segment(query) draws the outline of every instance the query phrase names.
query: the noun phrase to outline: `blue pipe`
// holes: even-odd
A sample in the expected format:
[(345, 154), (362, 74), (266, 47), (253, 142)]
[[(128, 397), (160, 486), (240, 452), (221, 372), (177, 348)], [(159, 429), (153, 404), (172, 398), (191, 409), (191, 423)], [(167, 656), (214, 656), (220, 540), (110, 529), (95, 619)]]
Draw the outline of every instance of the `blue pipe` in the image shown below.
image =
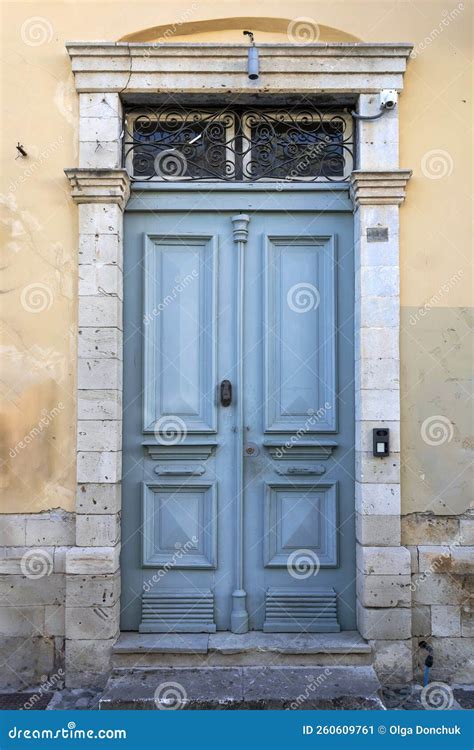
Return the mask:
[(429, 679), (430, 667), (425, 664), (424, 671), (423, 684), (425, 688), (429, 683)]

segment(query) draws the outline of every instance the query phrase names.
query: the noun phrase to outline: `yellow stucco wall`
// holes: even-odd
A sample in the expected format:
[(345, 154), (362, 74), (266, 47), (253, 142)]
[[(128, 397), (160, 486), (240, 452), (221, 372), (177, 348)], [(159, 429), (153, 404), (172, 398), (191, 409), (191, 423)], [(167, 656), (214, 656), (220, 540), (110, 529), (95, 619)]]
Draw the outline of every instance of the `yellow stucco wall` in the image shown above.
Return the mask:
[[(287, 22), (298, 17), (312, 18), (319, 26), (319, 41), (358, 39), (373, 42), (414, 42), (416, 57), (410, 61), (400, 105), (401, 131), (401, 165), (415, 171), (402, 212), (401, 232), (403, 479), (403, 511), (423, 510), (436, 495), (435, 513), (460, 512), (468, 506), (468, 486), (464, 471), (465, 459), (474, 446), (469, 430), (466, 407), (469, 366), (466, 311), (472, 306), (470, 266), (471, 126), (471, 2), (433, 2), (429, 0), (320, 2), (296, 0), (289, 6), (277, 0), (248, 1), (176, 0), (172, 3), (66, 0), (52, 3), (18, 2), (1, 4), (2, 24), (1, 232), (2, 236), (1, 432), (2, 467), (0, 512), (31, 512), (54, 507), (74, 509), (75, 443), (76, 207), (72, 204), (63, 168), (77, 164), (77, 99), (64, 42), (72, 40), (106, 40), (164, 38), (174, 41), (242, 41), (241, 29), (250, 25), (260, 41), (287, 41)], [(432, 415), (443, 415), (454, 424), (448, 450), (438, 454), (420, 439), (420, 422)], [(17, 158), (18, 141), (27, 149), (28, 159)], [(413, 321), (419, 307), (428, 303), (428, 311)], [(236, 20), (236, 10), (245, 21)]]

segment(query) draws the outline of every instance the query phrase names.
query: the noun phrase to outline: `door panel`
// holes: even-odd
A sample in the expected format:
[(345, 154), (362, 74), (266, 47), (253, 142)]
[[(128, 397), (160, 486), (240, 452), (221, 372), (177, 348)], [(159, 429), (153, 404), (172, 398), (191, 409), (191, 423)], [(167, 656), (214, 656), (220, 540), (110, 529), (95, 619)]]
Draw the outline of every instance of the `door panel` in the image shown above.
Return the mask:
[(173, 415), (187, 432), (216, 432), (216, 403), (209, 396), (213, 391), (216, 376), (215, 359), (216, 335), (216, 273), (217, 255), (214, 236), (169, 236), (145, 235), (144, 287), (145, 291), (144, 330), (145, 379), (144, 386), (144, 432), (159, 431), (162, 423), (166, 426), (169, 416)]
[[(249, 629), (296, 632), (355, 628), (354, 604), (353, 449), (353, 291), (352, 215), (344, 211), (313, 211), (315, 191), (307, 190), (291, 194), (292, 212), (287, 213), (285, 191), (257, 202), (243, 192), (235, 193), (234, 207), (226, 200), (195, 200), (190, 209), (180, 210), (181, 196), (167, 197), (163, 211), (134, 210), (127, 214), (125, 229), (125, 316), (122, 601), (122, 628), (147, 632), (208, 632), (231, 629), (232, 594), (236, 594), (236, 563), (241, 545)], [(250, 218), (247, 241), (240, 248), (233, 235), (233, 220), (243, 204)], [(243, 359), (238, 366), (238, 304), (243, 303)], [(232, 382), (232, 403), (222, 406), (219, 387), (224, 379)], [(243, 519), (239, 519), (239, 467), (241, 463)], [(239, 432), (239, 409), (243, 410), (243, 427)]]
[[(266, 408), (265, 432), (294, 432), (302, 428), (308, 433), (334, 430), (335, 424), (335, 297), (334, 291), (335, 263), (333, 237), (323, 238), (299, 235), (292, 237), (265, 236), (266, 249), (263, 272), (266, 286), (264, 324), (266, 342), (265, 373), (266, 391), (263, 398)], [(309, 425), (308, 417), (315, 404), (326, 405), (326, 417)], [(322, 298), (318, 288), (324, 289)]]

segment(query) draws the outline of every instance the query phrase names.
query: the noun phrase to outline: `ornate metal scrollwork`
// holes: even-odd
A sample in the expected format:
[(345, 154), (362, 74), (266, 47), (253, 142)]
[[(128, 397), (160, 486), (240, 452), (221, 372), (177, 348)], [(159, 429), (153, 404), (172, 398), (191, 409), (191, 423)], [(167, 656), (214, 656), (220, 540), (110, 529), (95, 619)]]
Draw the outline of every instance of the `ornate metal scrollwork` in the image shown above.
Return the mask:
[(320, 110), (310, 107), (303, 109), (278, 109), (260, 108), (250, 109), (198, 110), (167, 107), (127, 112), (124, 145), (124, 163), (134, 181), (180, 181), (197, 180), (302, 182), (319, 180), (340, 182), (347, 180), (352, 169), (354, 149), (353, 120), (349, 114), (341, 111)]

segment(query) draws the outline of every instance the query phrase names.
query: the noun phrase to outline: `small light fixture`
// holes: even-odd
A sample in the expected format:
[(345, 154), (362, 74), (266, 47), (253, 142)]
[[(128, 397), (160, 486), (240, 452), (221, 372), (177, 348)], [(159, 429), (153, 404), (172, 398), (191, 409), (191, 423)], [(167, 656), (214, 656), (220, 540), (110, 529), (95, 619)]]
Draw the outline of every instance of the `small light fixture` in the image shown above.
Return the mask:
[(248, 36), (250, 41), (250, 45), (248, 51), (248, 78), (251, 80), (257, 80), (259, 77), (259, 55), (258, 50), (255, 45), (253, 32), (245, 30), (243, 33), (244, 36)]
[(27, 153), (22, 144), (19, 143), (21, 142), (18, 142), (16, 148), (19, 153), (17, 157), (18, 159), (18, 156), (26, 157), (27, 155)]

